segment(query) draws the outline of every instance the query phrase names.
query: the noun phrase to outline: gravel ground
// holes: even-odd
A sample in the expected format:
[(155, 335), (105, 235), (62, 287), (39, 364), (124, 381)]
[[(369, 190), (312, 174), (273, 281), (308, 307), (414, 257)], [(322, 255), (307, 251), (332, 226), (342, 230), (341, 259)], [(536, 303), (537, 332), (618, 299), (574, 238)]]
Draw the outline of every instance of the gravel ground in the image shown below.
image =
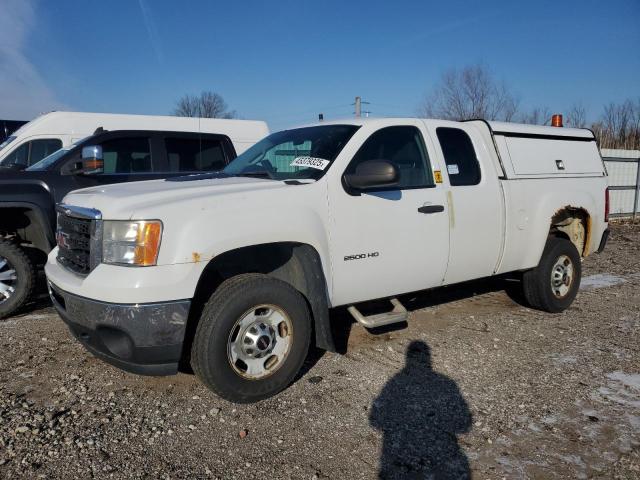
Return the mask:
[(521, 307), (513, 281), (481, 281), (402, 298), (413, 312), (406, 328), (373, 334), (352, 323), (340, 310), (332, 315), (344, 354), (311, 354), (303, 375), (282, 394), (258, 404), (241, 406), (222, 401), (200, 385), (192, 375), (157, 378), (128, 375), (91, 357), (73, 338), (45, 301), (32, 312), (0, 322), (0, 478), (332, 478), (459, 478), (469, 474), (475, 478), (640, 478), (640, 360), (638, 336), (640, 325), (640, 226), (616, 225), (606, 252), (589, 257), (584, 264), (584, 286), (572, 308), (556, 316)]

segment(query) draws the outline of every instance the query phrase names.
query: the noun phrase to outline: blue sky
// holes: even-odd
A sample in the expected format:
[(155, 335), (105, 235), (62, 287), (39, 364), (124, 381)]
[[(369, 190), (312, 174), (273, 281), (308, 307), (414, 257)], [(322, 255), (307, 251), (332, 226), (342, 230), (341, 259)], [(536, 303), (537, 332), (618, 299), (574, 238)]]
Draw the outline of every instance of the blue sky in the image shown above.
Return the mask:
[(181, 94), (212, 90), (220, 93), (241, 117), (268, 120), (272, 130), (314, 120), (321, 111), (328, 118), (352, 115), (354, 96), (361, 95), (374, 116), (415, 115), (416, 109), (446, 68), (484, 63), (519, 96), (523, 110), (545, 105), (553, 111), (563, 111), (576, 102), (584, 103), (592, 119), (598, 116), (604, 103), (640, 97), (640, 0), (583, 1), (345, 1), (199, 2), (193, 1), (111, 0), (107, 2), (15, 0), (0, 0), (0, 118), (28, 118), (50, 109), (156, 114), (168, 114)]

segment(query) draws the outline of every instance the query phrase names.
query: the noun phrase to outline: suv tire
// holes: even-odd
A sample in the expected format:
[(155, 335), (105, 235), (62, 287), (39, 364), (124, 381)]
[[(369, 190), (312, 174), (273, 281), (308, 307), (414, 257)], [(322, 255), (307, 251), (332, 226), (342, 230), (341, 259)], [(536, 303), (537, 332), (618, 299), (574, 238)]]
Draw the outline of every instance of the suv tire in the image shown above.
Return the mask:
[(191, 364), (195, 373), (205, 385), (221, 397), (234, 402), (243, 403), (255, 402), (274, 395), (289, 385), (294, 379), (307, 356), (311, 337), (311, 317), (306, 301), (302, 295), (288, 283), (262, 274), (242, 274), (224, 281), (212, 295), (203, 310), (194, 338), (191, 354)]
[(35, 270), (32, 262), (26, 253), (16, 244), (8, 240), (0, 239), (0, 318), (5, 318), (12, 314), (20, 308), (31, 298), (34, 288), (36, 276)]
[(524, 297), (532, 307), (552, 313), (562, 312), (570, 306), (578, 292), (581, 279), (581, 261), (580, 256), (574, 244), (565, 238), (557, 237), (549, 237), (545, 246), (539, 265), (523, 274), (522, 282)]

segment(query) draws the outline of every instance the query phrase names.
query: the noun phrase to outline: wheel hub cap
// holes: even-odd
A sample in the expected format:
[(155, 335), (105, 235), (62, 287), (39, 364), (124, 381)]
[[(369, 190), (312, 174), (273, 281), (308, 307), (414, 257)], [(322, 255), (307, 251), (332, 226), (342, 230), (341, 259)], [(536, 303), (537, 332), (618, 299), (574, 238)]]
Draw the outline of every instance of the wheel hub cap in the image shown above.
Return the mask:
[(281, 308), (271, 305), (259, 305), (245, 312), (237, 321), (231, 331), (227, 346), (228, 360), (234, 371), (244, 377), (252, 380), (262, 378), (272, 374), (281, 366), (288, 355), (292, 341), (292, 325), (288, 316)]
[(565, 255), (561, 255), (556, 261), (551, 272), (551, 285), (552, 291), (557, 298), (561, 298), (567, 295), (570, 290), (572, 285), (574, 268), (571, 259)]
[(17, 281), (17, 277), (15, 269), (5, 257), (0, 256), (0, 304), (8, 301), (15, 291)]

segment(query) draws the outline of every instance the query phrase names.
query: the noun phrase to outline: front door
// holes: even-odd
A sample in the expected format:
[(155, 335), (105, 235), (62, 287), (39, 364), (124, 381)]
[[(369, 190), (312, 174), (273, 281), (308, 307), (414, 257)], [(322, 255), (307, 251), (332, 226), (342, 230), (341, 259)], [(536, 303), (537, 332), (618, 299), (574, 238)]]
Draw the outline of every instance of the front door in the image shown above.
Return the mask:
[(400, 173), (400, 182), (396, 187), (358, 193), (333, 182), (329, 190), (331, 251), (333, 274), (333, 289), (332, 302), (333, 306), (350, 304), (370, 299), (380, 298), (441, 285), (445, 274), (448, 259), (449, 227), (445, 193), (442, 184), (435, 184), (422, 126), (416, 123), (383, 128), (373, 132), (356, 153), (345, 172), (351, 174), (359, 163), (367, 160), (382, 159), (395, 164)]

